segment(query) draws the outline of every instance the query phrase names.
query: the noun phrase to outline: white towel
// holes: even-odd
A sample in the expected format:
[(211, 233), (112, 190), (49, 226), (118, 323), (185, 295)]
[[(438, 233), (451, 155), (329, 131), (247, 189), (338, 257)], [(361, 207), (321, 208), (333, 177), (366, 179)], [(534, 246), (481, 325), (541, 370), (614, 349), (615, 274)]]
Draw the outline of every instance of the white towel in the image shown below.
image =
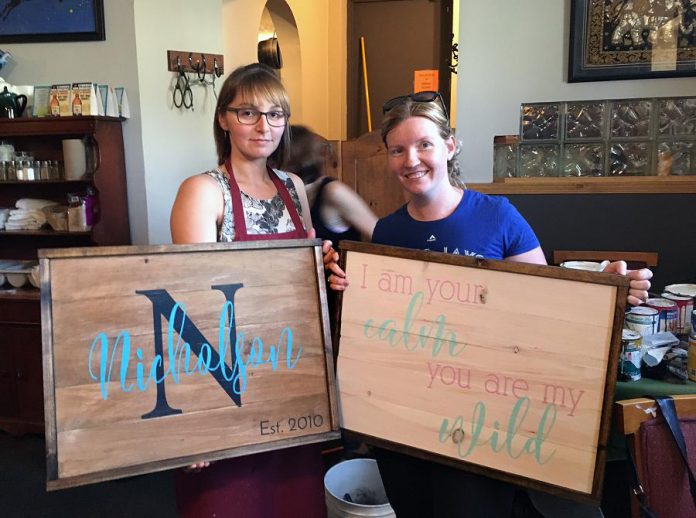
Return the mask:
[(18, 209), (35, 210), (39, 210), (44, 207), (57, 204), (57, 202), (49, 200), (42, 199), (20, 198), (15, 204)]

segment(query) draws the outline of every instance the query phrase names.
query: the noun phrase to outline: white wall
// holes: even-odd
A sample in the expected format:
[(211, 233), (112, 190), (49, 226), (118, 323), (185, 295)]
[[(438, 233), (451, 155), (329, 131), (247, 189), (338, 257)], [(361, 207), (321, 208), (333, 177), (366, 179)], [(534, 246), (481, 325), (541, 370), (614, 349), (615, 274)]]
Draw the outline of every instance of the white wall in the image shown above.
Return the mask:
[[(142, 128), (144, 185), (147, 194), (148, 240), (151, 244), (170, 243), (169, 215), (179, 185), (186, 177), (215, 167), (217, 163), (212, 127), (216, 100), (211, 87), (192, 85), (194, 111), (175, 108), (171, 99), (175, 74), (167, 70), (166, 59), (168, 50), (223, 54), (222, 22), (221, 18), (222, 0), (208, 0), (196, 2), (185, 0), (137, 0), (135, 4), (135, 42), (137, 57)], [(221, 77), (216, 84), (217, 89), (223, 81)], [(225, 60), (226, 73), (231, 69)]]
[(491, 182), (493, 166), (493, 136), (519, 133), (519, 109), (522, 102), (662, 96), (695, 95), (696, 91), (696, 77), (584, 83), (566, 83), (570, 8), (570, 0), (460, 0), (460, 34), (456, 124), (458, 138), (463, 141), (461, 164), (465, 180), (471, 182)]
[(132, 238), (135, 243), (146, 243), (148, 238), (147, 217), (147, 202), (143, 161), (143, 148), (140, 133), (141, 128), (138, 71), (136, 60), (134, 22), (134, 0), (104, 0), (106, 41), (95, 42), (2, 44), (2, 48), (12, 53), (15, 62), (10, 73), (4, 79), (13, 84), (49, 84), (84, 81), (88, 81), (125, 87), (128, 93), (132, 118), (123, 123), (124, 141), (126, 152), (127, 181), (129, 204), (129, 214)]

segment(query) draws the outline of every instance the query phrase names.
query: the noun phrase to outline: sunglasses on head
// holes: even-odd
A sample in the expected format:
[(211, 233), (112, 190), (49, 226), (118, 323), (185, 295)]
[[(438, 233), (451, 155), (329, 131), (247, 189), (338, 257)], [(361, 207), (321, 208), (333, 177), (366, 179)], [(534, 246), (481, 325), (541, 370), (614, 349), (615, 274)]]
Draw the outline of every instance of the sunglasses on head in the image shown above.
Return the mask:
[(449, 120), (447, 109), (442, 96), (438, 91), (422, 91), (420, 92), (395, 97), (387, 101), (383, 105), (383, 115), (395, 107), (409, 100), (421, 103), (439, 101), (443, 110), (445, 117)]

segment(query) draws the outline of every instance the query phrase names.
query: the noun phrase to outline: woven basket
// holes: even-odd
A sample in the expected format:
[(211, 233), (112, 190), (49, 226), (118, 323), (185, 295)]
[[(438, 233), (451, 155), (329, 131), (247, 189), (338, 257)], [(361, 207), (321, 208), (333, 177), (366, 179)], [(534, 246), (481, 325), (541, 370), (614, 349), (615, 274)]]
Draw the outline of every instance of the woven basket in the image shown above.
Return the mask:
[(68, 207), (64, 205), (51, 205), (42, 209), (46, 217), (48, 223), (54, 231), (68, 231), (68, 222), (67, 213)]

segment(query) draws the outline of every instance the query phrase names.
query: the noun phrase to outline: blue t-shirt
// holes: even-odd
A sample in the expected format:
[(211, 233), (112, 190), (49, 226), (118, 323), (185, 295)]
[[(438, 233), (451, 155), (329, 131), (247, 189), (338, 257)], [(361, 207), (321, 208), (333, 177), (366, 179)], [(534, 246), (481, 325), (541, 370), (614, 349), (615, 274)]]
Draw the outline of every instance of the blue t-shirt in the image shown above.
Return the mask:
[(417, 221), (410, 216), (405, 205), (393, 213), (378, 221), (373, 233), (372, 242), (380, 244), (416, 249), (429, 250), (492, 259), (502, 259), (527, 252), (539, 246), (539, 241), (529, 225), (512, 204), (505, 197), (494, 197), (469, 190), (465, 190), (461, 201), (453, 213), (444, 219), (433, 221)]

